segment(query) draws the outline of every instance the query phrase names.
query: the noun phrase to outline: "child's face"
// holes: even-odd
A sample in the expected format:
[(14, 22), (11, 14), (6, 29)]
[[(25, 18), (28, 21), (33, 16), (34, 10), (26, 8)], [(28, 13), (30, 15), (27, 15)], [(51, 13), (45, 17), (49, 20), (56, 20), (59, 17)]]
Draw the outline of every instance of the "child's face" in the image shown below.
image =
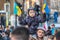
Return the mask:
[(42, 30), (38, 30), (37, 32), (37, 36), (41, 38), (44, 37), (44, 31)]
[(30, 17), (34, 17), (35, 15), (35, 11), (34, 10), (30, 10), (29, 13), (29, 14)]

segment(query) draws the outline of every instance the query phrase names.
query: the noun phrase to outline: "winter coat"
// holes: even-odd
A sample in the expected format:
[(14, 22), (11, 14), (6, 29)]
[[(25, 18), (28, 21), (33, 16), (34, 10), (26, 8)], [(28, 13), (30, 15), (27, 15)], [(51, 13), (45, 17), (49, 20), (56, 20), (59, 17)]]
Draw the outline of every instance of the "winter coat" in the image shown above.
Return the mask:
[[(37, 36), (35, 35), (33, 35), (33, 36), (28, 39), (30, 40), (38, 40)], [(45, 36), (41, 39), (44, 40), (48, 40), (48, 38), (49, 37)]]
[[(56, 37), (55, 37), (52, 39), (52, 36), (44, 36), (42, 40), (52, 40), (56, 40)], [(29, 39), (32, 40), (38, 40), (38, 39), (36, 35), (34, 35)]]
[(39, 23), (44, 22), (46, 20), (44, 19), (39, 15), (40, 16), (31, 17), (28, 15), (24, 20), (20, 21), (20, 24), (24, 25), (28, 25), (30, 33), (34, 33), (33, 34), (35, 33), (37, 28), (39, 25)]

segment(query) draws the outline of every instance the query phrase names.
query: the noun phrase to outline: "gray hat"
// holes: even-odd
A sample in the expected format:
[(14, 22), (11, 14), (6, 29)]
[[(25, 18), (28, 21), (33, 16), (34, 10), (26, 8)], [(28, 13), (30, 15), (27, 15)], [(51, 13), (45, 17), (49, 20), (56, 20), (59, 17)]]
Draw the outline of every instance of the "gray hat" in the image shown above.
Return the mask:
[(38, 27), (37, 30), (42, 30), (46, 32), (45, 28), (43, 27)]

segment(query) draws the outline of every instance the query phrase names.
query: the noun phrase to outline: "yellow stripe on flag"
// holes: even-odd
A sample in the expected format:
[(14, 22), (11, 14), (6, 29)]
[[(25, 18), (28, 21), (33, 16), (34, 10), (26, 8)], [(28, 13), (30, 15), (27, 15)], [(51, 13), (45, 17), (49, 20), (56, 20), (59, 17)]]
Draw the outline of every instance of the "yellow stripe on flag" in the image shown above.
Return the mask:
[(44, 8), (46, 7), (46, 4), (43, 4), (42, 10), (43, 14), (45, 12)]
[(21, 16), (22, 12), (20, 8), (18, 11), (18, 14), (16, 15)]
[(18, 16), (21, 16), (22, 12), (20, 8), (18, 7), (20, 6), (16, 6), (17, 10), (18, 10), (17, 13)]
[(43, 7), (44, 9), (46, 6), (46, 4), (44, 4)]

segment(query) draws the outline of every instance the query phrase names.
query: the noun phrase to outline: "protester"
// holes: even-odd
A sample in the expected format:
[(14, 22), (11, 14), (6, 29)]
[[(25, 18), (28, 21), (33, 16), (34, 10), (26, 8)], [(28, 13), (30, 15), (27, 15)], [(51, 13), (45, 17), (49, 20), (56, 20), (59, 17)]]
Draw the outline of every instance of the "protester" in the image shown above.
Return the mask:
[(6, 25), (5, 22), (6, 24), (5, 20), (6, 22), (6, 17), (2, 15), (1, 18), (1, 25), (3, 25), (5, 29)]
[(38, 27), (35, 35), (33, 35), (31, 40), (44, 40), (44, 36), (46, 31), (45, 30), (43, 27)]
[(55, 35), (55, 24), (52, 24), (51, 27), (51, 31), (52, 35)]
[(10, 40), (10, 36), (6, 31), (5, 33), (5, 39), (3, 40)]
[(36, 2), (34, 8), (38, 14), (39, 16), (40, 14), (40, 7)]
[(53, 35), (47, 36), (45, 36), (46, 32), (44, 28), (42, 27), (38, 27), (35, 35), (31, 36), (33, 37), (29, 39), (32, 40), (55, 40), (56, 39)]
[(1, 36), (4, 31), (4, 27), (2, 26), (0, 26), (0, 32)]
[(3, 40), (10, 40), (10, 36), (9, 38), (10, 34), (10, 29), (8, 25), (5, 29), (5, 30), (2, 35), (3, 36)]
[(8, 37), (10, 36), (10, 32), (11, 32), (9, 27), (8, 25), (5, 29), (5, 33), (9, 36)]
[(10, 38), (7, 33), (3, 32), (2, 35), (3, 40), (10, 40)]
[(51, 29), (49, 25), (48, 27), (47, 34), (48, 36), (53, 35), (51, 33)]
[(12, 31), (10, 38), (11, 36), (11, 40), (29, 40), (29, 32), (27, 28), (20, 26), (22, 27), (19, 27), (13, 30), (13, 33)]
[(20, 24), (24, 25), (28, 25), (30, 33), (31, 34), (35, 34), (36, 32), (37, 26), (38, 28), (39, 23), (44, 22), (45, 22), (45, 18), (44, 20), (40, 15), (38, 16), (36, 15), (38, 15), (35, 10), (34, 8), (29, 8), (28, 11), (28, 15), (24, 20), (22, 19), (23, 20), (19, 19), (21, 20), (20, 23)]
[(58, 13), (59, 12), (54, 12), (54, 22), (57, 23)]

